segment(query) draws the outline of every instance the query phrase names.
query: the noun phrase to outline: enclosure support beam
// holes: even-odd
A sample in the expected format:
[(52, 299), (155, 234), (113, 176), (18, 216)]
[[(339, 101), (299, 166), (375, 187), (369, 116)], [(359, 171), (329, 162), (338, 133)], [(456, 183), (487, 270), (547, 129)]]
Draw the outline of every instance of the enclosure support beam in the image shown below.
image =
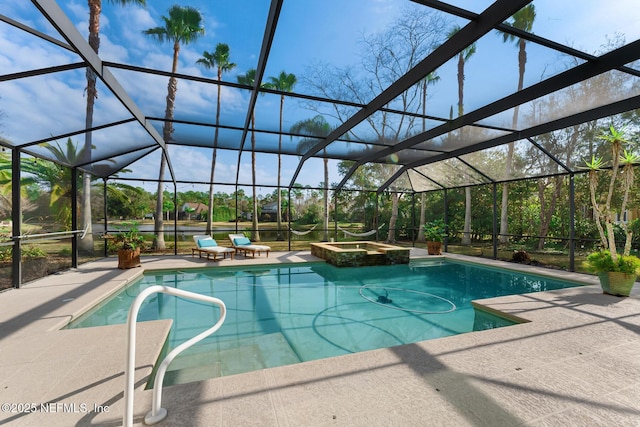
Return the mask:
[[(107, 178), (103, 178), (103, 205), (104, 227), (104, 235), (108, 234), (108, 224), (107, 201)], [(106, 258), (108, 255), (108, 241), (105, 237), (104, 242), (104, 257)]]
[[(78, 196), (77, 186), (78, 170), (75, 166), (71, 170), (71, 230), (78, 230), (77, 208), (78, 204), (77, 202)], [(72, 261), (71, 259), (72, 268), (78, 268), (78, 233), (73, 233), (71, 239), (71, 253)]]
[(177, 193), (177, 184), (174, 180), (174, 193), (173, 197), (174, 211), (174, 255), (178, 255), (178, 222), (177, 224), (178, 218)]
[(569, 181), (570, 209), (569, 213), (570, 217), (569, 219), (570, 225), (569, 248), (569, 271), (574, 272), (575, 270), (575, 187), (574, 174), (569, 174)]
[(289, 189), (288, 192), (288, 219), (288, 227), (289, 229), (287, 233), (288, 239), (288, 250), (291, 251), (291, 234), (292, 236), (291, 229), (291, 189)]
[(416, 239), (416, 224), (415, 205), (415, 192), (411, 194), (411, 202), (412, 210), (411, 208), (412, 216), (412, 234), (411, 232), (412, 247), (415, 247)]
[(497, 198), (497, 183), (495, 182), (492, 184), (493, 188), (493, 228), (492, 237), (493, 255), (493, 259), (497, 259), (498, 251), (498, 240), (497, 238), (498, 228), (497, 211), (498, 213)]
[(448, 211), (448, 192), (446, 188), (442, 191), (444, 191), (444, 195), (443, 199), (444, 203), (444, 214), (443, 214), (445, 226), (444, 247), (444, 251), (447, 252), (448, 250), (448, 241), (449, 239), (448, 234), (449, 230)]
[(334, 191), (334, 234), (335, 240), (337, 243), (338, 239), (338, 191)]
[(236, 182), (235, 191), (235, 232), (237, 235), (238, 231), (238, 186)]
[(14, 288), (20, 288), (22, 276), (21, 253), (21, 242), (19, 236), (21, 236), (21, 225), (22, 219), (20, 189), (21, 175), (21, 165), (20, 161), (21, 157), (21, 151), (15, 147), (12, 151), (12, 236), (14, 244), (12, 252), (12, 284)]
[[(375, 241), (379, 241), (378, 219), (379, 215), (379, 195), (380, 194), (376, 193), (375, 206), (375, 214), (374, 219), (372, 222), (373, 225), (376, 230), (375, 237)], [(387, 237), (387, 241), (388, 239), (389, 233), (391, 230), (389, 229)], [(395, 229), (394, 232), (395, 234)]]

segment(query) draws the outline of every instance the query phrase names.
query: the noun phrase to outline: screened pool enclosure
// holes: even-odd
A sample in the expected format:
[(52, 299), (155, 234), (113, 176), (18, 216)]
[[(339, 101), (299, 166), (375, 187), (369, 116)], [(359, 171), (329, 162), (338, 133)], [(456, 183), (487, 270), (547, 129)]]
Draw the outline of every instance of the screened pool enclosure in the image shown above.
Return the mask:
[[(541, 0), (455, 1), (415, 0), (247, 1), (122, 2), (33, 0), (0, 4), (0, 105), (2, 270), (8, 286), (21, 286), (27, 261), (39, 257), (46, 273), (114, 253), (116, 246), (110, 236), (136, 228), (143, 237), (146, 254), (184, 254), (193, 245), (192, 234), (211, 234), (223, 244), (229, 233), (241, 232), (278, 250), (309, 249), (309, 242), (331, 240), (380, 240), (408, 246), (424, 245), (424, 224), (441, 219), (447, 226), (446, 249), (495, 258), (519, 248), (555, 254), (560, 267), (575, 270), (577, 254), (598, 244), (592, 219), (585, 162), (607, 152), (606, 142), (598, 137), (611, 126), (624, 130), (631, 145), (638, 145), (640, 94), (640, 9), (630, 0), (563, 2)], [(628, 206), (615, 221), (635, 221), (640, 203), (635, 184)], [(608, 172), (605, 162), (599, 176), (604, 179)]]

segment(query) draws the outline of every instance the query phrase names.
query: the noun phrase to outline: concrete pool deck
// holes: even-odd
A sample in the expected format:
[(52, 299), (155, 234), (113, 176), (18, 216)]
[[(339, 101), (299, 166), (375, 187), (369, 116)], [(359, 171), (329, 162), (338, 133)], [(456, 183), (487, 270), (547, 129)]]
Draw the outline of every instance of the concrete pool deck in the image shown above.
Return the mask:
[[(258, 371), (164, 388), (162, 406), (168, 410), (168, 418), (158, 426), (415, 426), (434, 425), (457, 426), (504, 426), (524, 425), (547, 426), (636, 426), (640, 424), (640, 288), (637, 284), (629, 299), (603, 295), (595, 277), (448, 254), (446, 257), (540, 273), (594, 284), (584, 287), (482, 300), (480, 304), (531, 321), (518, 325)], [(126, 332), (124, 325), (70, 330), (60, 330), (68, 321), (136, 278), (143, 269), (116, 270), (117, 260), (111, 257), (29, 283), (20, 289), (0, 293), (0, 403), (5, 404), (0, 412), (0, 424), (21, 426), (120, 425), (122, 420)], [(151, 391), (143, 389), (168, 331), (170, 321), (141, 322), (138, 327), (135, 404), (135, 422), (140, 424), (151, 406)], [(143, 257), (143, 268), (154, 269), (318, 261), (309, 252), (272, 252), (270, 256), (217, 261), (188, 257)], [(425, 250), (411, 249), (411, 258), (427, 257)], [(25, 412), (35, 403), (38, 412)]]

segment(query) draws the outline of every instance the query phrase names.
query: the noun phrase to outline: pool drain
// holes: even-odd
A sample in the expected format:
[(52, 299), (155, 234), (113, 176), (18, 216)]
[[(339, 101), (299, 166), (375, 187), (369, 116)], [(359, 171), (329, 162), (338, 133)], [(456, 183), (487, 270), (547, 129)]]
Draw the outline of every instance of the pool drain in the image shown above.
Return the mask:
[(393, 300), (389, 299), (388, 296), (388, 291), (385, 289), (384, 288), (385, 295), (379, 295), (376, 302), (384, 304), (389, 304), (393, 302)]
[[(369, 302), (392, 309), (420, 314), (443, 314), (453, 312), (457, 307), (453, 302), (440, 296), (424, 292), (400, 288), (393, 288), (374, 285), (362, 285), (359, 290), (360, 296)], [(427, 309), (419, 309), (407, 308), (406, 305), (415, 303), (424, 305)], [(389, 298), (389, 290), (394, 294), (394, 299)], [(404, 296), (405, 293), (414, 295)], [(418, 298), (414, 298), (417, 294)]]

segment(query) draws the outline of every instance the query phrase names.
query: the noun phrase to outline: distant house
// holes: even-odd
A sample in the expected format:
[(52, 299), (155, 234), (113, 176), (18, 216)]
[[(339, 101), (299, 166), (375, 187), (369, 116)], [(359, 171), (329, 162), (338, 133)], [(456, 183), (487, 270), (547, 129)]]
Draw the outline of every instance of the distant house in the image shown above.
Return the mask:
[[(266, 222), (273, 221), (273, 222), (277, 221), (277, 202), (272, 202), (261, 206), (260, 221)], [(286, 209), (281, 210), (282, 220), (287, 222), (287, 215), (288, 213)]]
[(202, 220), (206, 218), (206, 213), (209, 211), (208, 206), (202, 203), (198, 203), (186, 202), (181, 208), (179, 214), (179, 219), (185, 219), (189, 220), (194, 219)]
[(627, 209), (626, 211), (621, 214), (616, 212), (615, 219), (614, 223), (615, 222), (619, 224), (621, 222), (629, 223), (639, 218), (640, 218), (640, 209)]
[(276, 221), (277, 209), (277, 202), (272, 202), (261, 206), (261, 211), (260, 220), (263, 221)]

